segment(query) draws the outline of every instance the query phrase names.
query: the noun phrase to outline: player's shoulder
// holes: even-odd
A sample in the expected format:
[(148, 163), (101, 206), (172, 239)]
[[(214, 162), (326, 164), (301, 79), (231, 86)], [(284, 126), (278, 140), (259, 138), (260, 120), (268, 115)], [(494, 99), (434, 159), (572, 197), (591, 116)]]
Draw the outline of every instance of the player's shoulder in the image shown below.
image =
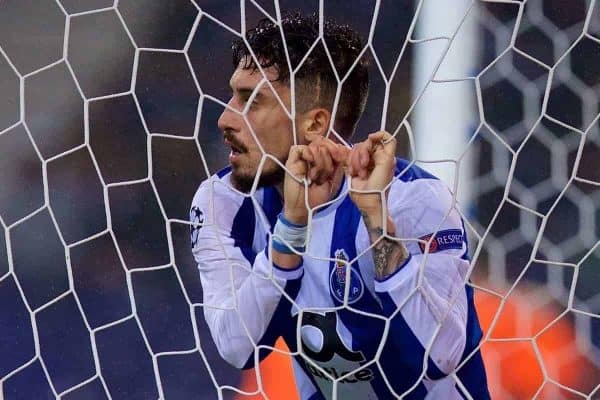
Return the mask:
[(403, 204), (408, 205), (412, 204), (421, 205), (435, 206), (447, 208), (452, 200), (452, 195), (446, 184), (434, 175), (414, 163), (413, 161), (397, 158), (394, 173), (395, 178), (391, 188), (390, 198)]
[(226, 167), (202, 181), (196, 191), (192, 201), (192, 207), (206, 208), (212, 205), (216, 206), (233, 206), (238, 205), (244, 200), (244, 195), (232, 188), (231, 182), (231, 167)]
[[(396, 222), (399, 234), (405, 237), (427, 240), (434, 234), (437, 238), (429, 252), (445, 250), (460, 256), (466, 251), (466, 242), (462, 220), (452, 193), (444, 182), (425, 170), (408, 161), (399, 159), (396, 166), (396, 177), (390, 189), (388, 204), (390, 213)], [(424, 252), (423, 243), (418, 244), (412, 241), (409, 247), (411, 253), (416, 254)]]

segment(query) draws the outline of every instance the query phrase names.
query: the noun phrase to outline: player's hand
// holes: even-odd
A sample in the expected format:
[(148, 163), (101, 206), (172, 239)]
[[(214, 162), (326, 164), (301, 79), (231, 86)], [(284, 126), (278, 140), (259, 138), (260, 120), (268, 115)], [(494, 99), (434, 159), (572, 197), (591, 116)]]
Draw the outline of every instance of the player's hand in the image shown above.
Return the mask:
[(333, 193), (333, 179), (338, 167), (347, 159), (348, 149), (328, 139), (319, 136), (309, 139), (310, 144), (292, 146), (286, 164), (287, 173), (284, 182), (284, 216), (291, 222), (302, 225), (308, 224), (308, 210), (305, 198), (305, 183), (297, 181), (304, 179), (308, 182), (307, 191), (308, 206), (312, 209), (330, 200)]
[[(370, 134), (366, 140), (357, 144), (352, 148), (347, 156), (346, 162), (347, 172), (351, 179), (351, 190), (350, 194), (353, 201), (360, 210), (364, 213), (381, 215), (382, 205), (382, 199), (381, 194), (388, 189), (394, 175), (396, 147), (396, 140), (388, 132), (382, 131)], [(354, 191), (356, 190), (373, 190), (382, 191), (379, 193), (367, 194)]]

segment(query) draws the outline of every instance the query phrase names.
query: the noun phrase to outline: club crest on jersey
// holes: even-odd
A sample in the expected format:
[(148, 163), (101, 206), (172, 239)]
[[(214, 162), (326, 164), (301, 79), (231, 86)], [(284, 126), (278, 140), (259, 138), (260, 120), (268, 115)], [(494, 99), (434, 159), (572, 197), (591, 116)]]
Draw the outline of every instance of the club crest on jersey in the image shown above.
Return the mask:
[(201, 226), (204, 222), (204, 216), (202, 211), (198, 206), (193, 206), (190, 211), (190, 221), (193, 225), (190, 225), (190, 229), (192, 248), (197, 244), (199, 233)]
[[(330, 279), (330, 289), (332, 294), (339, 302), (343, 302), (344, 298), (344, 293), (346, 285), (346, 266), (349, 258), (344, 249), (337, 249), (334, 254), (335, 258), (334, 267), (331, 272)], [(355, 303), (357, 301), (362, 297), (364, 290), (364, 285), (357, 271), (350, 266), (350, 285), (348, 299), (349, 304)]]
[[(419, 246), (422, 253), (427, 252), (427, 242), (431, 241), (429, 244), (429, 253), (437, 253), (435, 252), (451, 249), (462, 249), (464, 240), (464, 233), (459, 229), (449, 229), (447, 230), (443, 230), (420, 237), (421, 242), (419, 242)], [(433, 235), (433, 239), (431, 239)]]

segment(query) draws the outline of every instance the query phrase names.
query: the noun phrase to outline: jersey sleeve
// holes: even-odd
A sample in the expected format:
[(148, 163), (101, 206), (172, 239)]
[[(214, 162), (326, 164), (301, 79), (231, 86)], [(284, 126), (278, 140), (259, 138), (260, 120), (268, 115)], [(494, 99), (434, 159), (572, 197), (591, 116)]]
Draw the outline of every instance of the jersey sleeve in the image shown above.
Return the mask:
[(384, 314), (391, 318), (387, 345), (390, 350), (402, 355), (405, 372), (410, 371), (416, 381), (422, 373), (425, 359), (427, 363), (425, 382), (442, 378), (453, 371), (461, 360), (466, 343), (467, 303), (465, 284), (469, 264), (466, 256), (467, 248), (466, 238), (460, 216), (453, 206), (451, 193), (440, 180), (424, 179), (406, 183), (401, 181), (393, 185), (388, 199), (388, 209), (397, 229), (396, 237), (409, 240), (402, 241), (410, 252), (409, 257), (394, 273), (383, 280), (375, 282), (375, 290), (381, 301)]
[[(273, 345), (277, 335), (277, 323), (273, 318), (286, 314), (281, 312), (282, 307), (289, 307), (298, 292), (303, 274), (303, 264), (292, 270), (278, 268), (268, 260), (268, 248), (261, 251), (254, 257), (249, 257), (249, 243), (244, 243), (233, 231), (233, 223), (240, 206), (242, 196), (232, 197), (232, 191), (216, 179), (209, 179), (201, 184), (194, 198), (190, 214), (192, 224), (191, 229), (192, 251), (198, 265), (203, 292), (203, 306), (205, 318), (216, 346), (221, 356), (238, 369), (252, 364), (254, 351), (257, 344)], [(269, 329), (268, 336), (273, 339), (273, 343), (265, 343), (261, 341)], [(255, 226), (244, 226), (243, 229), (254, 230)]]

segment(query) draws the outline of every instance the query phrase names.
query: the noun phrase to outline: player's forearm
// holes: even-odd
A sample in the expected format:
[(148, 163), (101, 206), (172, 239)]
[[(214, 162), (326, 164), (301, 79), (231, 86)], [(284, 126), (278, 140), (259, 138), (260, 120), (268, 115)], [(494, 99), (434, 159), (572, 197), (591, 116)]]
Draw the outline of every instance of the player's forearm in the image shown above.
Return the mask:
[(383, 214), (380, 210), (369, 211), (361, 210), (361, 214), (366, 226), (372, 246), (371, 250), (373, 256), (376, 279), (381, 280), (394, 273), (404, 262), (408, 257), (408, 251), (401, 242), (390, 239), (389, 237), (384, 236), (384, 222), (386, 225), (388, 236), (395, 235), (395, 227), (392, 220), (388, 217), (387, 221), (383, 221)]
[[(455, 255), (440, 253), (414, 254), (404, 263), (401, 271), (386, 280), (375, 282), (375, 290), (381, 302), (383, 315), (392, 316), (401, 308), (401, 318), (392, 318), (388, 338), (398, 353), (417, 352), (422, 355), (416, 364), (410, 364), (409, 368), (420, 373), (422, 369), (422, 362), (425, 352), (424, 343), (432, 343), (429, 353), (430, 360), (440, 371), (442, 376), (451, 373), (459, 364), (467, 342), (468, 300), (462, 275), (456, 271), (467, 271), (468, 262)], [(406, 337), (407, 325), (415, 336)], [(419, 279), (422, 273), (424, 279)], [(428, 373), (434, 371), (428, 368)]]
[[(200, 275), (204, 292), (204, 309), (206, 320), (217, 348), (224, 359), (237, 368), (243, 367), (268, 328), (279, 321), (274, 320), (277, 307), (282, 303), (291, 308), (291, 304), (283, 293), (292, 298), (297, 295), (304, 269), (300, 264), (295, 270), (285, 270), (274, 268), (266, 255), (266, 251), (258, 253), (252, 266), (246, 265), (253, 272), (248, 274), (244, 268), (237, 266), (233, 274), (238, 280), (232, 280), (230, 259), (224, 259), (220, 253), (211, 248), (219, 247), (214, 243), (203, 243), (194, 250), (204, 254), (199, 259)], [(237, 250), (231, 248), (231, 253), (235, 255)], [(262, 343), (271, 346), (275, 343)], [(232, 284), (234, 291), (232, 295)]]
[(302, 257), (296, 254), (290, 254), (282, 253), (276, 250), (277, 249), (272, 249), (272, 259), (274, 264), (282, 268), (286, 269), (290, 269), (297, 268), (302, 261)]
[(288, 270), (297, 268), (302, 263), (302, 257), (294, 251), (303, 252), (306, 239), (306, 225), (308, 217), (307, 214), (298, 216), (299, 213), (294, 214), (284, 207), (284, 213), (279, 215), (274, 230), (274, 235), (272, 238), (272, 244), (271, 255), (273, 263), (280, 268)]

